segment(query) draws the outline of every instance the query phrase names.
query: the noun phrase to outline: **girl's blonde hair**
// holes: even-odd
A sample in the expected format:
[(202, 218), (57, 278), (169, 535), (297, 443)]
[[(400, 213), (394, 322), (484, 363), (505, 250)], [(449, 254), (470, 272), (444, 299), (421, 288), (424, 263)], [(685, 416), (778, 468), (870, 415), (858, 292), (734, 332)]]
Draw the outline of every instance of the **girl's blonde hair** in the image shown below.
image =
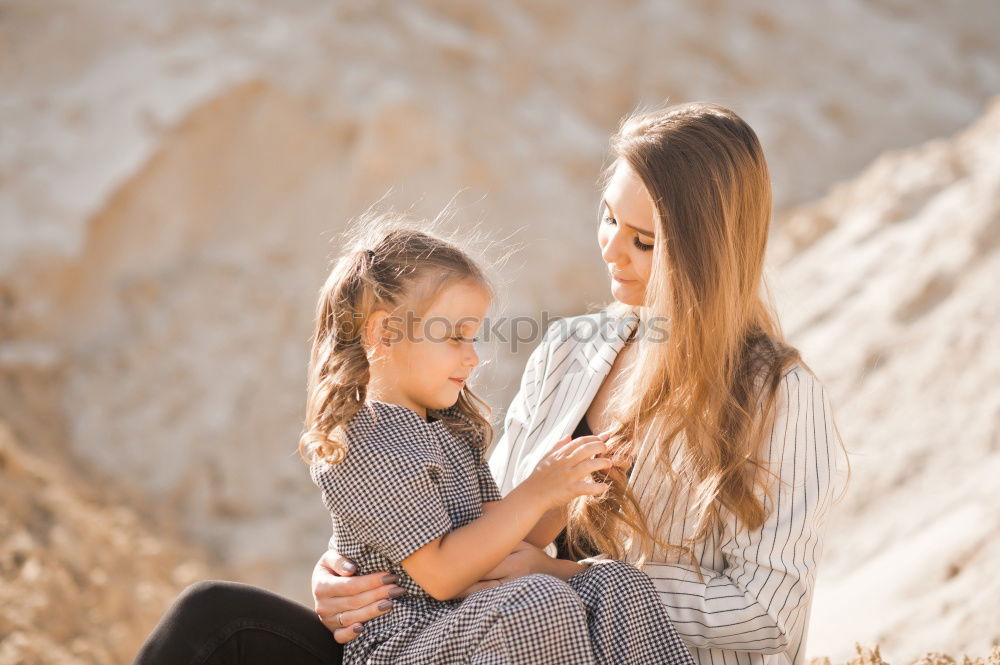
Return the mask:
[[(469, 282), (493, 294), (488, 278), (476, 262), (455, 245), (430, 233), (413, 228), (415, 224), (395, 213), (379, 213), (369, 211), (344, 236), (354, 239), (336, 262), (320, 292), (315, 317), (315, 327), (309, 364), (305, 429), (299, 441), (299, 454), (309, 463), (341, 463), (347, 454), (346, 425), (365, 406), (370, 370), (364, 334), (370, 316), (381, 309), (394, 315), (405, 310), (419, 317), (443, 289), (460, 282)], [(445, 421), (446, 426), (459, 433), (471, 433), (477, 446), (485, 449), (492, 437), (488, 405), (464, 385), (454, 407), (443, 411), (430, 410), (431, 414)]]
[[(725, 507), (748, 531), (761, 527), (767, 514), (754, 489), (768, 486), (761, 445), (772, 424), (780, 380), (788, 368), (802, 361), (798, 351), (784, 341), (774, 310), (764, 298), (763, 270), (772, 203), (769, 170), (756, 134), (735, 112), (713, 104), (691, 103), (627, 117), (611, 140), (612, 162), (606, 174), (609, 178), (618, 160), (624, 160), (643, 182), (654, 203), (656, 228), (655, 259), (642, 313), (667, 321), (667, 342), (640, 344), (636, 366), (641, 368), (612, 399), (612, 410), (618, 418), (610, 441), (615, 455), (627, 459), (635, 456), (637, 443), (656, 426), (655, 459), (672, 481), (690, 488), (696, 516), (693, 537), (685, 544), (661, 543), (651, 533), (624, 471), (615, 467), (606, 474), (612, 488), (603, 499), (583, 498), (574, 502), (570, 514), (568, 546), (578, 554), (584, 541), (616, 559), (623, 557), (625, 541), (640, 542), (640, 561), (645, 561), (655, 544), (693, 556), (690, 545), (702, 541), (722, 523), (721, 511)], [(680, 492), (671, 492), (670, 513)], [(676, 468), (670, 463), (677, 446)]]

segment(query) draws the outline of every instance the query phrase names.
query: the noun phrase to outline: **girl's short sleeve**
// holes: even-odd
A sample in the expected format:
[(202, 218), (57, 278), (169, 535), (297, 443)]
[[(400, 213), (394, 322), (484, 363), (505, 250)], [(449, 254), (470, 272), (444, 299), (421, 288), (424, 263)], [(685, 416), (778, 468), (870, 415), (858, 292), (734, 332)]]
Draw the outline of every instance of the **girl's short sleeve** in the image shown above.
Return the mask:
[(385, 555), (391, 562), (401, 562), (423, 546), (451, 531), (453, 526), (441, 495), (442, 461), (433, 446), (404, 437), (393, 436), (380, 440), (368, 439), (351, 441), (346, 459), (340, 465), (314, 464), (309, 471), (313, 480), (321, 489), (324, 502), (334, 518), (350, 531), (355, 538)]
[(489, 464), (486, 460), (481, 460), (477, 467), (481, 498), (484, 503), (489, 502), (498, 501), (503, 498), (499, 488), (491, 472)]

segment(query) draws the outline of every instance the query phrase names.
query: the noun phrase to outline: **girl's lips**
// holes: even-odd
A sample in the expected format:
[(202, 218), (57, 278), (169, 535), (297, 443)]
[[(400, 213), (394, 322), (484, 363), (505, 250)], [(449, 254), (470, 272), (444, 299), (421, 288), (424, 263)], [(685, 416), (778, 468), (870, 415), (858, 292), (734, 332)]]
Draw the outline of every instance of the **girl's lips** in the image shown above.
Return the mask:
[(451, 378), (448, 379), (450, 380), (460, 387), (463, 387), (465, 383), (465, 380), (461, 379)]
[(635, 282), (637, 280), (629, 280), (620, 278), (612, 274), (612, 278), (616, 281), (620, 283), (627, 284)]

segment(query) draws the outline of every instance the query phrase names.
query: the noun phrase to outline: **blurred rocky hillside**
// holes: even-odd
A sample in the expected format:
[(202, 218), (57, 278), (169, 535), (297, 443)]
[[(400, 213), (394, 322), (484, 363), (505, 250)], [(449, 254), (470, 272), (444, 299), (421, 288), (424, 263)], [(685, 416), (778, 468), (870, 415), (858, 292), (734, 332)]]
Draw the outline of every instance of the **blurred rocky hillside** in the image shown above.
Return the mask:
[(179, 544), (179, 536), (166, 519), (155, 519), (147, 502), (80, 477), (69, 460), (44, 459), (15, 437), (6, 423), (0, 421), (0, 646), (0, 665), (88, 664), (130, 663), (145, 636), (183, 586), (225, 570), (194, 548)]
[[(957, 137), (909, 148), (968, 126), (1000, 88), (1000, 4), (986, 0), (950, 5), (929, 0), (816, 3), (760, 0), (470, 3), (457, 0), (324, 2), (129, 2), (0, 0), (0, 414), (21, 457), (54, 474), (70, 474), (95, 500), (86, 520), (114, 525), (121, 496), (156, 507), (132, 511), (123, 532), (171, 552), (185, 548), (155, 525), (176, 524), (184, 541), (225, 563), (229, 575), (307, 600), (309, 571), (330, 533), (328, 519), (294, 449), (301, 425), (312, 306), (344, 222), (378, 198), (433, 216), (461, 189), (453, 227), (482, 229), (523, 248), (501, 271), (503, 299), (494, 315), (573, 315), (607, 299), (607, 285), (595, 244), (597, 183), (609, 135), (622, 115), (638, 106), (702, 99), (731, 105), (758, 130), (771, 163), (778, 209), (772, 277), (788, 330), (831, 389), (845, 439), (859, 454), (852, 493), (835, 525), (821, 584), (834, 615), (821, 619), (850, 640), (814, 627), (813, 652), (833, 654), (864, 634), (905, 650), (915, 629), (936, 649), (988, 644), (983, 594), (959, 595), (997, 554), (982, 540), (997, 511), (984, 495), (997, 460), (996, 359), (986, 337), (997, 314), (988, 279), (996, 274), (996, 112)], [(35, 514), (11, 506), (42, 502), (2, 468), (3, 490), (21, 498), (0, 508), (3, 530), (4, 595), (30, 586), (11, 558)], [(501, 412), (513, 392), (530, 343), (514, 350), (497, 343), (480, 374), (479, 386)], [(186, 581), (171, 553), (156, 570), (116, 563), (124, 608), (141, 581), (153, 585), (161, 602)], [(955, 573), (932, 586), (915, 583), (941, 566)], [(853, 607), (859, 597), (888, 599), (867, 615)], [(930, 511), (918, 518), (900, 512), (919, 497)], [(953, 528), (955, 548), (935, 554)], [(63, 513), (50, 507), (54, 529)]]
[(810, 650), (838, 657), (851, 654), (845, 638), (879, 644), (894, 658), (911, 658), (927, 650), (984, 654), (1000, 640), (1000, 577), (991, 572), (1000, 560), (1000, 299), (1000, 98), (996, 98), (984, 116), (955, 137), (883, 154), (857, 177), (834, 187), (824, 199), (786, 215), (774, 251), (776, 289), (788, 334), (832, 391), (840, 431), (853, 454), (854, 475), (846, 500), (835, 513), (814, 604)]

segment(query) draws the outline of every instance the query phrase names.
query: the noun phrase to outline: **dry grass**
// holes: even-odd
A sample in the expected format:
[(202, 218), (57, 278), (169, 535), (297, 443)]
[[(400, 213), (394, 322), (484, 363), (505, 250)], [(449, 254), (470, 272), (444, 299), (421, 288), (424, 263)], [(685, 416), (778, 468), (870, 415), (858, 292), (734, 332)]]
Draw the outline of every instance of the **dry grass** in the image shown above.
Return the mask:
[[(1000, 645), (995, 645), (988, 657), (970, 658), (966, 655), (961, 656), (961, 660), (957, 660), (949, 655), (937, 652), (929, 652), (907, 665), (1000, 665)], [(841, 665), (892, 665), (883, 658), (877, 645), (872, 649), (868, 649), (855, 642), (855, 646), (858, 656), (847, 661)], [(807, 665), (833, 665), (828, 657), (812, 658)]]

